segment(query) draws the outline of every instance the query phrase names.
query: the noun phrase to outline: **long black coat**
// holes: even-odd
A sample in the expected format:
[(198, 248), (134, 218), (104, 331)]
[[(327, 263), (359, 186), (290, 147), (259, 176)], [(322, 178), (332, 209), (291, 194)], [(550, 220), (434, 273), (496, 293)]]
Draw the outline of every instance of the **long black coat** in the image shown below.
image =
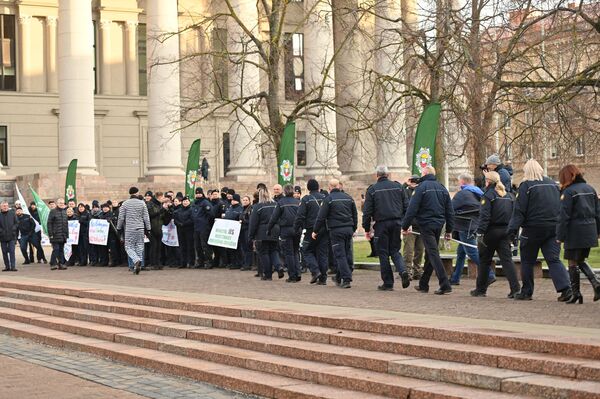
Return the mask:
[(65, 243), (68, 238), (68, 219), (66, 213), (66, 209), (55, 208), (51, 210), (49, 214), (47, 223), (48, 235), (51, 243)]
[(0, 212), (0, 241), (5, 242), (16, 240), (17, 236), (18, 223), (16, 214), (14, 210), (10, 209), (6, 212)]
[(272, 215), (277, 205), (274, 201), (268, 201), (270, 202), (259, 203), (253, 206), (252, 212), (250, 216), (249, 235), (249, 240), (266, 241), (277, 241), (279, 236), (279, 226), (275, 225), (271, 231), (271, 235), (267, 235), (267, 228)]
[(564, 249), (589, 248), (598, 246), (598, 237), (600, 234), (600, 206), (596, 191), (582, 179), (578, 180), (564, 189), (561, 195), (561, 204), (559, 220), (556, 231), (558, 240), (564, 242)]

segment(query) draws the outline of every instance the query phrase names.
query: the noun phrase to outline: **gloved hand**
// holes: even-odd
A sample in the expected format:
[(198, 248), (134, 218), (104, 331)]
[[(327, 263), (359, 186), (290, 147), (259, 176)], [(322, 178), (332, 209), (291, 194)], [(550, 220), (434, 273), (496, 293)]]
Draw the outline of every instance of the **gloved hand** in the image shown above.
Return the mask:
[(478, 246), (486, 246), (486, 245), (484, 241), (484, 235), (482, 234), (477, 234), (477, 242)]

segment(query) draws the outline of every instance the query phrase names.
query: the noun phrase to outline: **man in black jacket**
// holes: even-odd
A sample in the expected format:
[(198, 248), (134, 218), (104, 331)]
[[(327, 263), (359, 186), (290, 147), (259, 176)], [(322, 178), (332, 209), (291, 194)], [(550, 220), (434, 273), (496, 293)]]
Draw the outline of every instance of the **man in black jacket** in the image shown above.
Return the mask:
[(10, 209), (7, 201), (3, 201), (0, 204), (0, 241), (5, 268), (1, 271), (17, 271), (16, 266), (15, 247), (17, 235), (18, 223), (17, 217), (14, 210)]
[(280, 228), (280, 235), (279, 235), (281, 246), (288, 271), (288, 278), (285, 282), (294, 283), (301, 281), (301, 273), (299, 261), (299, 249), (300, 233), (294, 229), (294, 224), (299, 206), (299, 201), (294, 196), (294, 187), (291, 185), (286, 185), (283, 190), (284, 196), (279, 200), (268, 224), (267, 231), (268, 235), (277, 223)]
[(50, 264), (51, 266), (51, 270), (66, 270), (64, 255), (64, 246), (68, 238), (68, 222), (64, 200), (63, 198), (58, 198), (56, 201), (56, 207), (50, 211), (47, 222), (48, 235), (52, 246), (52, 252)]
[(211, 248), (208, 244), (208, 239), (210, 234), (212, 221), (212, 205), (210, 202), (204, 195), (203, 189), (200, 187), (195, 188), (195, 199), (192, 208), (192, 212), (194, 223), (194, 242), (197, 259), (196, 267), (198, 268), (202, 267), (206, 269), (211, 268), (212, 256), (212, 252)]
[(352, 275), (352, 271), (350, 267), (352, 263), (352, 237), (358, 226), (358, 217), (356, 205), (352, 197), (340, 190), (340, 182), (336, 179), (332, 179), (329, 183), (330, 192), (328, 197), (324, 200), (319, 212), (313, 229), (312, 238), (316, 240), (322, 228), (327, 227), (334, 258), (337, 264), (337, 268), (336, 279), (341, 288), (351, 288)]
[(151, 229), (150, 230), (148, 248), (148, 266), (158, 269), (162, 269), (160, 258), (162, 231), (162, 223), (161, 219), (162, 205), (158, 199), (153, 195), (152, 191), (148, 191), (144, 194), (150, 220)]
[(33, 236), (35, 233), (35, 222), (31, 216), (23, 212), (23, 209), (19, 207), (16, 210), (16, 214), (18, 222), (18, 231), (20, 234), (19, 243), (22, 254), (25, 260), (23, 264), (26, 265), (31, 263), (28, 257), (27, 250), (29, 244), (33, 244)]
[(454, 222), (454, 214), (449, 194), (446, 188), (436, 180), (435, 170), (431, 165), (422, 169), (423, 176), (411, 199), (405, 216), (402, 223), (403, 234), (409, 234), (408, 229), (415, 219), (419, 226), (422, 239), (425, 247), (426, 257), (423, 274), (419, 282), (419, 286), (415, 287), (417, 291), (425, 293), (429, 292), (429, 280), (434, 269), (438, 277), (440, 288), (435, 291), (435, 295), (442, 295), (453, 291), (448, 279), (439, 254), (439, 238), (445, 222), (446, 226), (445, 240), (450, 240)]
[(366, 192), (362, 223), (367, 240), (371, 240), (370, 230), (372, 218), (375, 222), (375, 236), (373, 237), (380, 262), (381, 277), (384, 283), (377, 288), (382, 291), (393, 291), (394, 277), (390, 262), (390, 257), (402, 279), (402, 287), (407, 288), (410, 284), (410, 276), (406, 271), (400, 254), (401, 242), (401, 222), (408, 205), (401, 184), (388, 179), (389, 173), (387, 166), (377, 166), (377, 182), (369, 187)]

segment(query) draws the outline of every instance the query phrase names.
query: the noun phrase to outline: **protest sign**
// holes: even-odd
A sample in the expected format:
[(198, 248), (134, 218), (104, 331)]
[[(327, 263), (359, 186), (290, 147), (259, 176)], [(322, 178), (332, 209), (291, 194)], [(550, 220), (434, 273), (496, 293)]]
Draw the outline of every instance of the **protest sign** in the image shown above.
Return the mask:
[(89, 243), (95, 245), (101, 245), (106, 246), (107, 244), (109, 232), (109, 223), (107, 220), (99, 219), (91, 219), (89, 226)]
[(209, 245), (233, 249), (237, 249), (238, 240), (241, 228), (241, 225), (239, 221), (223, 219), (215, 219), (215, 222), (211, 231), (208, 242)]
[(173, 247), (178, 247), (179, 245), (177, 231), (176, 226), (172, 220), (167, 226), (162, 226), (162, 243), (168, 246)]
[(69, 236), (67, 242), (68, 244), (77, 245), (79, 240), (80, 229), (80, 225), (79, 221), (75, 220), (69, 220), (68, 223)]

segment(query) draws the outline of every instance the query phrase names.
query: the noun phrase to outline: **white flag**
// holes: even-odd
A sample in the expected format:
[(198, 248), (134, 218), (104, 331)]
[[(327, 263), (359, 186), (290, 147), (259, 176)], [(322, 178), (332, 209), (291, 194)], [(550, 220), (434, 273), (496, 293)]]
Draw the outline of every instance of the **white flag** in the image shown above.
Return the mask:
[[(24, 213), (31, 216), (29, 210), (23, 197), (19, 189), (17, 184), (15, 182), (15, 189), (17, 193), (18, 199), (21, 204), (22, 209)], [(35, 231), (36, 233), (42, 230), (41, 224), (34, 218), (32, 217), (34, 221), (35, 225)]]

